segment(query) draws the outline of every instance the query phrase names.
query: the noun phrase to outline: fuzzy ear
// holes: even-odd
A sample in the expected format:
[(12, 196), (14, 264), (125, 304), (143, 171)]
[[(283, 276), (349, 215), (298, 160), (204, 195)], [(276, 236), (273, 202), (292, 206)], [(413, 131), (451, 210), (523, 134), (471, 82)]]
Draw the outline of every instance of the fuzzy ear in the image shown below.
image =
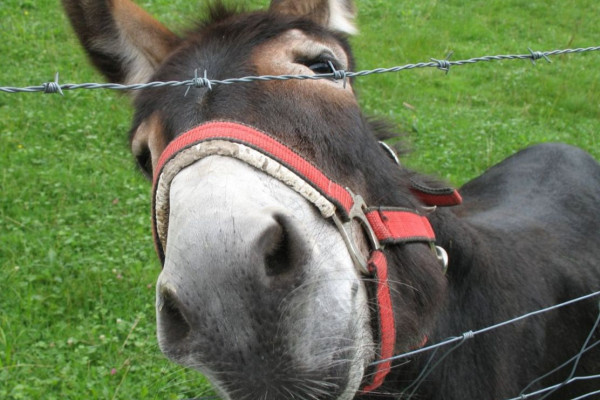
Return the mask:
[(271, 0), (270, 10), (275, 12), (307, 18), (331, 30), (347, 34), (357, 34), (357, 29), (354, 23), (356, 13), (354, 5), (352, 0)]
[(61, 0), (74, 29), (78, 36), (90, 59), (101, 73), (105, 75), (110, 81), (118, 83), (142, 83), (146, 82), (164, 59), (180, 42), (179, 38), (146, 12), (129, 0)]

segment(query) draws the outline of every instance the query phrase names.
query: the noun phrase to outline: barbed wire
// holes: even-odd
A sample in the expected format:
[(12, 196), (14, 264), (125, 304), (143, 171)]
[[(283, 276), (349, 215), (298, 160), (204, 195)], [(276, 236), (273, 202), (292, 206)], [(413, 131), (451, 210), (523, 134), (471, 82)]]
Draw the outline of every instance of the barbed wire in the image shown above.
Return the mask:
[[(374, 362), (370, 365), (376, 365), (388, 361), (394, 361), (411, 357), (425, 352), (434, 351), (420, 375), (405, 391), (413, 389), (408, 396), (409, 400), (427, 377), (448, 355), (456, 350), (469, 340), (476, 336), (520, 321), (525, 319), (545, 313), (570, 305), (600, 296), (600, 290), (574, 299), (525, 314), (475, 331), (471, 330), (457, 336), (449, 338), (441, 342), (386, 359)], [(555, 391), (567, 385), (577, 381), (595, 379), (600, 379), (600, 375), (575, 376), (576, 369), (583, 354), (600, 345), (600, 340), (589, 344), (600, 323), (600, 301), (598, 316), (579, 352), (567, 361), (533, 381), (523, 389), (519, 395), (507, 400), (525, 400), (537, 396), (545, 394), (540, 400), (544, 399)], [(570, 375), (562, 382), (530, 393), (525, 392), (538, 381), (555, 373), (568, 366), (569, 364), (573, 364)], [(455, 344), (448, 350), (430, 367), (437, 352), (442, 348), (451, 344)], [(581, 396), (576, 399), (582, 399), (600, 392), (596, 391)]]
[(559, 55), (600, 51), (600, 46), (582, 48), (554, 50), (540, 52), (529, 49), (529, 54), (496, 55), (476, 57), (464, 60), (450, 61), (451, 52), (446, 58), (441, 60), (433, 58), (428, 62), (423, 62), (387, 68), (379, 68), (354, 72), (337, 70), (330, 63), (331, 73), (307, 75), (273, 75), (251, 76), (218, 80), (208, 79), (206, 70), (203, 77), (198, 77), (198, 70), (195, 71), (195, 75), (192, 79), (181, 81), (159, 81), (135, 84), (99, 83), (60, 84), (58, 72), (54, 80), (37, 86), (18, 87), (0, 86), (0, 92), (11, 93), (26, 93), (41, 92), (49, 94), (56, 93), (63, 95), (65, 90), (89, 89), (132, 90), (140, 90), (165, 87), (188, 87), (187, 93), (191, 87), (212, 89), (214, 86), (263, 81), (310, 80), (328, 79), (342, 80), (346, 83), (347, 78), (367, 76), (377, 74), (396, 72), (421, 68), (437, 68), (448, 73), (451, 67), (469, 65), (474, 63), (507, 60), (530, 60), (534, 65), (537, 60), (543, 59), (551, 63), (550, 57)]

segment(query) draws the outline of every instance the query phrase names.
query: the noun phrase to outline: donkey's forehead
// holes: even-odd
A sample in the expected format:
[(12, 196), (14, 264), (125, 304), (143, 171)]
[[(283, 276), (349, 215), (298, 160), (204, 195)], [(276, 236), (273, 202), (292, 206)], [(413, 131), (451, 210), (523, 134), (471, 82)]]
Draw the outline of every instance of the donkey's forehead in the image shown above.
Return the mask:
[(267, 72), (269, 63), (264, 61), (279, 61), (282, 56), (292, 60), (300, 60), (308, 58), (316, 58), (322, 55), (335, 60), (339, 69), (348, 69), (350, 58), (342, 44), (330, 36), (315, 35), (298, 29), (290, 29), (276, 37), (263, 43), (255, 48), (252, 53), (252, 61), (258, 68), (260, 74), (262, 68)]
[(348, 66), (349, 58), (346, 51), (339, 42), (330, 36), (317, 35), (298, 29), (289, 29), (276, 37), (263, 43), (254, 50), (254, 58), (258, 61), (257, 55), (261, 54), (268, 54), (283, 46), (285, 53), (295, 57), (311, 56), (316, 57), (324, 53), (331, 53), (330, 55), (335, 58), (346, 67)]

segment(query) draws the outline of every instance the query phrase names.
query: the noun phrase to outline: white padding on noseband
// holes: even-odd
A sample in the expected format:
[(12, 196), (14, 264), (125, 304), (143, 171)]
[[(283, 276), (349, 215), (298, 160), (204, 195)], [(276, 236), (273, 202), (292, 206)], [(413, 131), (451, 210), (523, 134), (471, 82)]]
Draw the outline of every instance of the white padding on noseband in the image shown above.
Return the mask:
[(304, 179), (274, 159), (244, 144), (219, 139), (199, 143), (181, 151), (165, 164), (160, 175), (156, 188), (155, 203), (156, 230), (163, 249), (166, 249), (169, 214), (169, 195), (171, 183), (177, 174), (183, 169), (208, 156), (216, 155), (232, 157), (244, 162), (280, 181), (301, 195), (318, 208), (324, 218), (330, 218), (335, 214), (336, 206)]

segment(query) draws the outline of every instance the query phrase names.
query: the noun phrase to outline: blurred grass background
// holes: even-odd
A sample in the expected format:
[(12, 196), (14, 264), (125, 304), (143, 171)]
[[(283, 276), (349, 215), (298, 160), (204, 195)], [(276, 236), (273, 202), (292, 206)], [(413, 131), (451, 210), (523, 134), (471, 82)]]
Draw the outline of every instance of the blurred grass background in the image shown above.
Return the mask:
[[(157, 348), (154, 323), (154, 283), (159, 271), (150, 235), (150, 186), (137, 172), (128, 148), (127, 135), (131, 113), (127, 98), (114, 92), (80, 90), (58, 95), (0, 93), (0, 399), (183, 399), (212, 393), (202, 377), (167, 362)], [(540, 59), (535, 66), (528, 60), (485, 63), (451, 69), (449, 75), (434, 68), (358, 78), (355, 85), (365, 112), (390, 120), (403, 133), (412, 153), (403, 161), (414, 168), (440, 176), (458, 186), (524, 146), (539, 142), (560, 141), (583, 147), (600, 160), (598, 125), (600, 120), (599, 52), (586, 54), (553, 57), (551, 65)], [(360, 34), (352, 40), (360, 70), (442, 59), (452, 50), (454, 60), (486, 55), (506, 54), (600, 45), (600, 3), (594, 0), (495, 0), (489, 1), (427, 0), (416, 2), (385, 0), (358, 0)], [(90, 68), (61, 10), (59, 0), (0, 0), (0, 86), (29, 86), (51, 81), (58, 70), (62, 83), (101, 82), (102, 78)], [(150, 0), (137, 2), (178, 32), (193, 24), (193, 16), (200, 15), (202, 1)], [(250, 9), (266, 6), (266, 1), (248, 1)]]

